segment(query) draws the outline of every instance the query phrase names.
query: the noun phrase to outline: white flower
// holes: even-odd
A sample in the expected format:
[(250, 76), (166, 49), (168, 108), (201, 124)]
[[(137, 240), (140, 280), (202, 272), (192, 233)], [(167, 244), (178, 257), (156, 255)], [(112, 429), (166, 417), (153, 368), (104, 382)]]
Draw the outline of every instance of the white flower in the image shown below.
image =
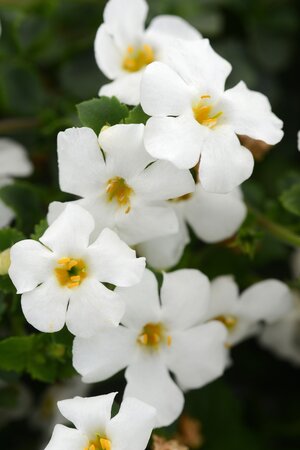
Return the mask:
[(53, 332), (60, 330), (66, 322), (67, 326), (72, 333), (84, 336), (90, 336), (105, 325), (118, 325), (124, 311), (124, 304), (114, 292), (106, 288), (102, 283), (106, 282), (120, 286), (130, 286), (139, 282), (142, 276), (145, 265), (145, 258), (136, 259), (135, 254), (114, 232), (105, 228), (96, 241), (90, 245), (89, 241), (90, 235), (94, 227), (94, 221), (91, 215), (82, 208), (76, 205), (68, 205), (64, 211), (58, 218), (46, 231), (39, 242), (32, 240), (20, 241), (11, 248), (11, 263), (9, 274), (18, 292), (23, 294), (21, 301), (23, 312), (28, 322), (40, 331)]
[(58, 408), (65, 417), (75, 425), (75, 428), (69, 428), (63, 425), (56, 425), (51, 439), (45, 450), (145, 450), (152, 431), (156, 412), (152, 407), (134, 398), (128, 398), (124, 400), (117, 415), (111, 418), (111, 412), (112, 406), (116, 393), (110, 393), (110, 394), (87, 398), (77, 397), (71, 399), (58, 402)]
[(274, 279), (270, 279), (259, 282), (246, 289), (240, 296), (237, 285), (231, 276), (222, 276), (215, 279), (211, 285), (211, 299), (209, 311), (206, 319), (220, 320), (228, 329), (229, 333), (227, 342), (230, 347), (255, 334), (260, 330), (259, 323), (262, 321), (269, 323), (275, 322), (290, 310), (292, 301), (290, 289), (283, 283)]
[[(33, 169), (31, 164), (27, 157), (24, 147), (18, 143), (8, 138), (0, 138), (0, 188), (4, 186), (12, 183), (12, 177), (25, 177), (30, 175)], [(0, 228), (7, 226), (14, 217), (13, 211), (9, 208), (0, 200)]]
[[(169, 425), (178, 417), (182, 410), (184, 402), (182, 390), (198, 388), (208, 383), (223, 373), (227, 354), (224, 344), (227, 336), (227, 330), (221, 323), (213, 322), (203, 324), (203, 317), (207, 314), (209, 299), (209, 282), (206, 276), (197, 270), (181, 270), (165, 274), (159, 298), (157, 279), (152, 272), (146, 269), (141, 283), (132, 288), (116, 290), (126, 304), (126, 310), (122, 322), (123, 326), (117, 328), (103, 330), (90, 339), (75, 338), (73, 348), (73, 365), (87, 383), (105, 380), (127, 366), (125, 374), (127, 385), (124, 395), (138, 398), (154, 406), (158, 410), (157, 426)], [(173, 373), (180, 388), (173, 380), (169, 372)]]
[(176, 200), (172, 204), (177, 214), (180, 226), (178, 233), (145, 242), (136, 247), (138, 254), (145, 256), (148, 264), (157, 269), (167, 269), (177, 264), (182, 256), (185, 247), (190, 241), (188, 228), (187, 224), (191, 227), (197, 237), (203, 241), (209, 243), (219, 242), (232, 236), (237, 230), (245, 218), (247, 211), (246, 206), (243, 201), (241, 189), (237, 188), (229, 194), (215, 194), (204, 191), (200, 184), (197, 184), (195, 193), (184, 196)]
[(300, 366), (300, 300), (298, 295), (294, 294), (293, 299), (293, 306), (291, 310), (277, 322), (266, 326), (259, 338), (260, 343), (266, 348), (274, 352), (277, 356), (287, 360), (295, 365)]
[(144, 28), (148, 10), (148, 6), (145, 0), (121, 0), (109, 0), (104, 10), (104, 23), (99, 27), (95, 41), (95, 55), (97, 63), (100, 69), (112, 82), (103, 86), (99, 91), (99, 95), (116, 96), (122, 101), (130, 105), (136, 105), (140, 103), (140, 84), (143, 72), (146, 66), (155, 60), (164, 61), (165, 57), (164, 53), (167, 45), (173, 38), (180, 38), (188, 41), (201, 39), (201, 34), (180, 17), (167, 15), (159, 16), (152, 21), (146, 32)]
[(224, 90), (225, 81), (231, 70), (230, 64), (214, 52), (206, 39), (192, 42), (176, 41), (169, 53), (168, 65), (160, 62), (154, 62), (145, 69), (141, 86), (141, 103), (145, 112), (151, 116), (146, 125), (145, 136), (145, 148), (153, 157), (170, 161), (180, 168), (191, 168), (197, 164), (201, 155), (199, 172), (201, 184), (205, 190), (218, 193), (228, 192), (239, 185), (251, 175), (253, 168), (253, 157), (250, 151), (241, 146), (237, 135), (245, 135), (261, 140), (274, 145), (282, 139), (282, 122), (273, 114), (268, 100), (263, 94), (249, 90), (242, 81), (232, 89)]
[[(63, 191), (84, 197), (76, 202), (92, 214), (96, 223), (95, 233), (99, 233), (104, 227), (108, 227), (116, 231), (122, 240), (132, 245), (160, 236), (178, 232), (178, 223), (176, 215), (171, 207), (167, 207), (165, 200), (183, 195), (194, 190), (195, 186), (193, 179), (189, 171), (178, 169), (168, 162), (158, 161), (150, 164), (153, 160), (145, 150), (143, 145), (144, 125), (117, 125), (108, 128), (100, 133), (99, 140), (93, 130), (86, 128), (72, 128), (58, 134), (58, 153), (60, 186)], [(50, 223), (66, 205), (55, 202), (50, 207), (48, 219)], [(104, 154), (100, 151), (99, 141)]]

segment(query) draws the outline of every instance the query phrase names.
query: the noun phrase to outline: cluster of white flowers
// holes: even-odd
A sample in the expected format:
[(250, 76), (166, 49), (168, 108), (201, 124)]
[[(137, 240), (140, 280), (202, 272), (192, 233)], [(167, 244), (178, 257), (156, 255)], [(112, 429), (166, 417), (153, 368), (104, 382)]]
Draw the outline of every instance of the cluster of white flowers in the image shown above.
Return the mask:
[[(249, 90), (243, 82), (225, 91), (225, 81), (232, 68), (194, 28), (178, 17), (162, 16), (153, 20), (145, 32), (144, 25), (148, 9), (144, 0), (109, 0), (104, 11), (104, 22), (98, 30), (95, 42), (96, 60), (101, 70), (112, 81), (100, 89), (100, 95), (115, 96), (129, 105), (140, 105), (150, 117), (146, 124), (121, 124), (103, 128), (98, 137), (90, 127), (72, 128), (58, 134), (59, 181), (61, 190), (80, 198), (66, 204), (55, 202), (50, 205), (48, 217), (49, 227), (38, 242), (33, 240), (21, 241), (12, 247), (9, 275), (22, 297), (22, 308), (27, 321), (41, 332), (56, 332), (66, 325), (75, 336), (73, 347), (73, 364), (86, 384), (104, 380), (125, 368), (126, 387), (120, 412), (110, 420), (110, 412), (115, 394), (83, 399), (79, 397), (57, 403), (61, 412), (77, 429), (56, 426), (47, 450), (69, 449), (76, 450), (144, 450), (153, 427), (171, 424), (183, 410), (185, 391), (201, 387), (222, 375), (229, 362), (229, 348), (260, 330), (263, 323), (274, 323), (290, 310), (292, 301), (288, 287), (276, 280), (265, 280), (250, 287), (239, 296), (237, 285), (229, 275), (211, 281), (199, 270), (186, 269), (165, 273), (160, 291), (156, 277), (144, 264), (160, 270), (176, 266), (190, 240), (188, 225), (198, 238), (208, 243), (217, 242), (232, 237), (242, 223), (247, 213), (239, 185), (253, 173), (253, 158), (251, 152), (240, 144), (239, 135), (245, 135), (274, 145), (282, 139), (282, 122), (272, 112), (268, 99), (262, 94)], [(31, 167), (27, 164), (21, 171), (5, 169), (5, 174), (26, 175)]]

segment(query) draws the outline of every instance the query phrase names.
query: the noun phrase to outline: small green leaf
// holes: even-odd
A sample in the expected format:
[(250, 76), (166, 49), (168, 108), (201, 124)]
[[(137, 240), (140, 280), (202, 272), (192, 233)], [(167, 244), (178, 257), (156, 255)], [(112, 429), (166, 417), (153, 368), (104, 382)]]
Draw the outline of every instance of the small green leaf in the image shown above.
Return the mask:
[(280, 198), (281, 203), (286, 210), (295, 215), (300, 216), (300, 183), (298, 183), (294, 185), (289, 189), (283, 192)]
[(120, 103), (116, 97), (108, 98), (110, 97), (101, 97), (101, 98), (85, 101), (77, 105), (77, 109), (78, 113), (81, 123), (85, 126), (93, 129), (97, 135), (98, 135), (103, 126), (108, 125), (114, 125), (119, 123), (125, 119), (129, 115), (128, 109), (125, 105)]
[(149, 116), (145, 113), (140, 105), (137, 106), (130, 110), (128, 117), (125, 119), (125, 123), (128, 124), (136, 124), (141, 123), (145, 124), (149, 118)]
[(20, 231), (16, 229), (12, 228), (2, 228), (4, 229), (0, 229), (0, 252), (5, 250), (9, 248), (14, 244), (19, 241), (25, 239), (24, 234)]
[(48, 227), (48, 223), (46, 219), (42, 219), (39, 223), (35, 225), (34, 230), (35, 231), (31, 234), (30, 238), (34, 240), (39, 240), (40, 238), (45, 232)]
[(25, 370), (33, 347), (35, 335), (19, 337), (11, 337), (1, 341), (0, 344), (0, 369), (8, 371), (21, 372)]

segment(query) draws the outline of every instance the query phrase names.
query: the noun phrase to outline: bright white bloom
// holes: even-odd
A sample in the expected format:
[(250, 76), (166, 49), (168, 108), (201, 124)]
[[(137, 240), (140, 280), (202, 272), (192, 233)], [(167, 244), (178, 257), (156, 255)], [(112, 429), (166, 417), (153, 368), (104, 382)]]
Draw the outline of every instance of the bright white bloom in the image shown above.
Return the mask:
[(136, 247), (138, 254), (145, 256), (148, 264), (157, 269), (167, 269), (177, 264), (182, 256), (185, 246), (190, 242), (188, 226), (190, 226), (198, 238), (205, 242), (210, 243), (219, 242), (232, 236), (237, 230), (245, 218), (247, 211), (245, 203), (243, 201), (241, 190), (238, 188), (227, 194), (215, 194), (204, 191), (200, 184), (197, 184), (195, 193), (184, 196), (172, 202), (172, 204), (177, 215), (180, 225), (178, 233), (148, 241), (141, 244)]
[(56, 425), (51, 439), (45, 450), (144, 450), (149, 440), (154, 424), (155, 416), (156, 412), (154, 408), (134, 398), (128, 398), (124, 400), (117, 415), (111, 418), (111, 412), (112, 406), (116, 393), (87, 398), (77, 397), (71, 399), (58, 402), (58, 408), (65, 417), (75, 425), (75, 428), (69, 428), (63, 425)]
[(169, 53), (167, 65), (156, 61), (146, 68), (141, 85), (141, 103), (144, 111), (152, 117), (147, 122), (145, 134), (145, 145), (147, 150), (153, 157), (170, 161), (180, 168), (191, 168), (197, 164), (201, 155), (199, 174), (202, 187), (207, 191), (219, 193), (229, 192), (249, 177), (253, 169), (253, 157), (251, 152), (240, 144), (237, 135), (246, 135), (275, 145), (283, 137), (282, 122), (272, 113), (268, 99), (262, 94), (249, 90), (243, 82), (238, 83), (233, 89), (224, 90), (225, 81), (231, 70), (230, 64), (214, 52), (207, 39), (192, 42), (176, 41)]
[(211, 299), (209, 312), (206, 318), (221, 321), (228, 329), (229, 333), (227, 343), (232, 346), (257, 333), (260, 329), (259, 324), (262, 321), (269, 323), (275, 322), (290, 310), (292, 302), (291, 292), (285, 284), (275, 279), (271, 279), (256, 283), (247, 289), (240, 295), (239, 294), (237, 285), (231, 276), (222, 276), (215, 279), (211, 285)]
[[(187, 194), (195, 189), (195, 184), (189, 171), (178, 169), (168, 162), (158, 161), (150, 164), (153, 160), (145, 150), (143, 145), (144, 125), (140, 124), (131, 125), (116, 125), (108, 128), (100, 133), (99, 140), (94, 131), (88, 128), (72, 128), (58, 134), (58, 153), (60, 186), (63, 191), (77, 195), (83, 198), (75, 202), (93, 214), (96, 224), (95, 233), (99, 233), (105, 226), (117, 232), (121, 239), (132, 245), (160, 236), (178, 232), (178, 220), (172, 208), (166, 205), (165, 200)], [(50, 223), (66, 205), (56, 202), (51, 205), (48, 219)], [(100, 145), (105, 154), (100, 151)]]
[[(12, 177), (25, 177), (30, 175), (33, 169), (32, 165), (28, 159), (24, 147), (20, 144), (10, 139), (4, 138), (0, 138), (0, 188), (4, 186), (12, 183)], [(13, 211), (9, 208), (0, 200), (0, 228), (7, 226), (14, 217)]]
[(171, 40), (178, 38), (189, 41), (201, 39), (201, 34), (180, 17), (166, 15), (156, 17), (151, 23), (149, 28), (145, 31), (145, 22), (148, 11), (148, 6), (145, 0), (109, 0), (104, 10), (104, 22), (98, 29), (95, 42), (95, 55), (97, 63), (100, 69), (112, 82), (103, 86), (99, 91), (99, 95), (113, 96), (130, 105), (136, 105), (140, 103), (140, 83), (145, 67), (154, 61), (165, 61), (165, 49)]
[(39, 242), (32, 240), (20, 241), (11, 248), (11, 263), (9, 274), (18, 292), (23, 294), (21, 301), (23, 312), (28, 322), (40, 331), (53, 332), (60, 330), (65, 324), (74, 335), (89, 336), (105, 325), (118, 325), (124, 312), (124, 303), (114, 292), (106, 288), (102, 283), (105, 282), (120, 286), (130, 286), (140, 282), (145, 266), (145, 258), (136, 259), (135, 254), (114, 232), (105, 228), (94, 243), (89, 243), (90, 235), (94, 227), (94, 221), (91, 215), (82, 208), (76, 205), (68, 205), (64, 211), (58, 218), (46, 231)]
[[(73, 365), (87, 383), (105, 380), (127, 366), (125, 374), (127, 385), (124, 395), (138, 398), (154, 406), (158, 413), (157, 426), (169, 425), (178, 417), (182, 410), (184, 402), (183, 390), (199, 388), (223, 374), (227, 353), (224, 345), (227, 335), (227, 329), (219, 322), (202, 323), (208, 309), (210, 286), (207, 277), (197, 270), (181, 270), (165, 274), (160, 294), (158, 292), (158, 283), (153, 273), (146, 269), (141, 283), (132, 288), (122, 289), (118, 288), (117, 292), (126, 303), (126, 310), (122, 322), (123, 326), (117, 328), (104, 330), (89, 339), (75, 338), (73, 349)], [(173, 380), (169, 372), (174, 373), (177, 384)]]
[(293, 300), (293, 306), (291, 310), (277, 322), (266, 326), (260, 336), (259, 340), (262, 345), (276, 354), (277, 356), (287, 360), (293, 364), (300, 366), (300, 302), (299, 295), (295, 294)]

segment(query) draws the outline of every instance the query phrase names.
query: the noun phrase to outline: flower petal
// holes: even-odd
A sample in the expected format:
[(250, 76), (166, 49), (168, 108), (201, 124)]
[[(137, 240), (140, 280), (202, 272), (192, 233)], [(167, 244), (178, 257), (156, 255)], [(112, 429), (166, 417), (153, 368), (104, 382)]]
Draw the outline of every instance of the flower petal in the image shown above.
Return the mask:
[(162, 359), (157, 355), (153, 355), (143, 354), (139, 359), (126, 370), (125, 375), (128, 383), (124, 393), (124, 397), (134, 397), (143, 401), (157, 409), (157, 426), (159, 427), (168, 425), (175, 421), (182, 411), (184, 403), (184, 397), (181, 391), (173, 381)]
[(137, 246), (137, 253), (142, 256), (145, 256), (148, 264), (157, 270), (165, 270), (176, 265), (179, 261), (183, 253), (185, 247), (190, 241), (188, 230), (182, 218), (179, 218), (179, 232), (143, 242)]
[(126, 306), (124, 315), (122, 321), (123, 324), (128, 327), (139, 331), (144, 325), (150, 322), (159, 322), (161, 318), (160, 305), (158, 290), (158, 284), (154, 274), (150, 270), (146, 269), (140, 283), (130, 288), (116, 288), (115, 292), (117, 293), (124, 302)]
[(25, 148), (17, 142), (11, 139), (5, 138), (0, 138), (0, 177), (7, 176), (25, 177), (30, 175), (33, 171), (33, 167), (31, 163), (28, 159)]
[(192, 269), (182, 269), (169, 273), (165, 273), (161, 290), (161, 294), (163, 321), (172, 330), (184, 330), (200, 322), (203, 317), (207, 312), (209, 304), (210, 286), (208, 278), (200, 271)]
[(216, 242), (229, 238), (236, 232), (242, 223), (246, 216), (247, 212), (246, 206), (242, 199), (231, 193), (227, 194), (217, 194), (206, 192), (198, 183), (196, 191), (192, 198), (184, 202), (184, 214), (187, 221), (199, 239), (209, 243)]
[(100, 69), (108, 78), (112, 80), (120, 76), (122, 76), (123, 72), (122, 67), (122, 54), (119, 48), (117, 47), (112, 35), (110, 34), (106, 24), (102, 24), (99, 28), (97, 32), (94, 45), (95, 57), (97, 64)]
[(98, 332), (96, 335), (87, 339), (76, 337), (73, 342), (73, 366), (80, 374), (85, 383), (92, 383), (105, 380), (109, 378), (123, 369), (130, 364), (134, 353), (136, 349), (136, 333), (122, 326), (115, 328), (108, 328)]
[(219, 316), (226, 315), (235, 315), (237, 311), (238, 298), (239, 294), (238, 287), (232, 276), (221, 276), (214, 279), (211, 283), (211, 299), (207, 316), (206, 315), (207, 319), (213, 319)]
[(33, 240), (23, 240), (13, 245), (10, 252), (11, 264), (9, 270), (10, 277), (17, 289), (18, 293), (28, 292), (35, 288), (39, 284), (47, 280), (52, 275), (52, 271), (55, 263), (53, 258), (54, 254), (38, 242)]
[(225, 82), (232, 69), (231, 64), (215, 52), (211, 46), (208, 39), (202, 39), (191, 41), (179, 40), (173, 40), (172, 46), (169, 46), (167, 55), (164, 61), (180, 75), (187, 84), (202, 89), (211, 85), (216, 92), (223, 93)]
[(121, 48), (125, 46), (134, 45), (136, 42), (142, 35), (144, 31), (144, 25), (148, 11), (148, 6), (145, 0), (126, 0), (126, 8), (124, 8), (124, 0), (111, 0), (106, 3), (103, 15), (105, 23), (117, 43)]
[(21, 302), (22, 310), (27, 321), (34, 327), (40, 331), (50, 333), (58, 331), (62, 329), (65, 323), (67, 306), (70, 295), (69, 289), (59, 287), (55, 278), (52, 277), (33, 290), (22, 295)]
[(198, 163), (203, 143), (208, 131), (206, 127), (200, 126), (190, 115), (175, 117), (150, 118), (147, 122), (145, 132), (145, 145), (146, 149), (154, 158), (166, 160), (170, 161), (177, 167), (181, 169), (188, 169), (193, 167)]
[(89, 337), (95, 334), (105, 326), (118, 326), (124, 313), (125, 307), (123, 303), (114, 292), (108, 289), (96, 280), (91, 278), (85, 280), (80, 287), (72, 291), (66, 318), (66, 324), (71, 333), (77, 336), (85, 337)]
[(239, 314), (243, 317), (254, 321), (263, 320), (269, 323), (277, 321), (291, 309), (292, 305), (292, 297), (291, 292), (286, 284), (274, 279), (270, 279), (255, 284), (244, 291), (240, 297), (239, 308)]
[(176, 215), (171, 207), (164, 206), (148, 206), (132, 209), (129, 214), (124, 214), (120, 217), (116, 227), (119, 235), (131, 246), (148, 240), (154, 238), (171, 234), (178, 231), (178, 221)]
[(221, 126), (211, 131), (204, 144), (201, 156), (199, 175), (202, 187), (208, 192), (219, 193), (228, 193), (251, 176), (253, 169), (254, 162), (252, 154), (249, 150), (241, 146), (238, 139), (229, 126)]
[(107, 428), (107, 433), (110, 437), (115, 450), (142, 450), (146, 448), (155, 424), (156, 414), (156, 410), (149, 405), (135, 398), (128, 397), (123, 400), (119, 412), (110, 422)]
[(117, 176), (125, 178), (128, 183), (131, 177), (138, 176), (153, 159), (146, 151), (144, 147), (144, 124), (126, 124), (128, 125), (119, 124), (108, 128), (101, 132), (99, 136), (99, 142), (106, 155), (106, 165), (108, 173), (112, 176)]
[(259, 92), (249, 90), (244, 82), (240, 82), (234, 87), (226, 91), (223, 98), (224, 106), (224, 111), (228, 118), (236, 133), (242, 135), (246, 135), (254, 139), (258, 139), (272, 145), (276, 144), (283, 138), (283, 131), (281, 130), (283, 123), (279, 118), (272, 113), (271, 106), (267, 97)]
[(193, 96), (193, 92), (176, 72), (165, 64), (160, 62), (153, 62), (152, 64), (148, 65), (144, 72), (141, 84), (141, 104), (144, 111), (151, 116), (177, 116), (182, 114), (190, 108)]
[(79, 431), (75, 429), (69, 428), (63, 425), (56, 425), (49, 443), (44, 450), (81, 450), (85, 448), (88, 444), (88, 438)]
[(148, 36), (152, 38), (156, 37), (159, 38), (159, 43), (163, 39), (169, 42), (175, 38), (177, 39), (179, 38), (185, 40), (197, 40), (202, 38), (201, 34), (185, 20), (178, 16), (168, 15), (159, 15), (152, 20), (146, 32), (146, 39)]
[(70, 128), (63, 132), (59, 132), (57, 141), (58, 149), (59, 179), (60, 187), (63, 191), (83, 197), (99, 191), (101, 181), (105, 179), (106, 172), (104, 160), (100, 149), (97, 136), (93, 130), (89, 128), (83, 127), (81, 128)]
[(145, 258), (136, 258), (136, 252), (121, 240), (116, 233), (107, 228), (101, 232), (98, 238), (89, 248), (89, 262), (92, 271), (96, 276), (99, 281), (111, 283), (118, 286), (132, 286), (140, 281), (144, 271), (145, 265)]
[(132, 105), (134, 106), (140, 104), (140, 87), (142, 76), (144, 69), (139, 71), (126, 74), (112, 82), (104, 85), (100, 88), (99, 93), (100, 96), (116, 97), (122, 102), (128, 105)]
[(82, 252), (86, 250), (89, 244), (90, 235), (93, 230), (95, 225), (94, 220), (90, 213), (74, 203), (69, 203), (58, 217), (49, 227), (40, 239), (43, 244), (50, 248), (61, 256), (81, 256)]
[(101, 434), (105, 433), (107, 425), (111, 417), (111, 409), (116, 393), (111, 393), (109, 394), (86, 398), (80, 397), (76, 397), (72, 399), (64, 400), (58, 402), (58, 407), (62, 415), (74, 424), (76, 428), (86, 435), (90, 438), (94, 437), (97, 434)]
[(225, 343), (227, 336), (227, 329), (220, 323), (215, 321), (198, 326), (188, 330), (172, 334), (172, 343), (167, 352), (166, 351), (168, 368), (174, 373), (179, 384), (184, 390), (188, 389), (199, 388), (219, 377), (224, 371), (227, 360), (227, 351), (225, 347)]
[(167, 200), (179, 197), (195, 190), (195, 184), (190, 171), (176, 168), (173, 164), (167, 161), (156, 161), (148, 167), (134, 182), (133, 186), (140, 195), (142, 195), (145, 200), (152, 201)]

